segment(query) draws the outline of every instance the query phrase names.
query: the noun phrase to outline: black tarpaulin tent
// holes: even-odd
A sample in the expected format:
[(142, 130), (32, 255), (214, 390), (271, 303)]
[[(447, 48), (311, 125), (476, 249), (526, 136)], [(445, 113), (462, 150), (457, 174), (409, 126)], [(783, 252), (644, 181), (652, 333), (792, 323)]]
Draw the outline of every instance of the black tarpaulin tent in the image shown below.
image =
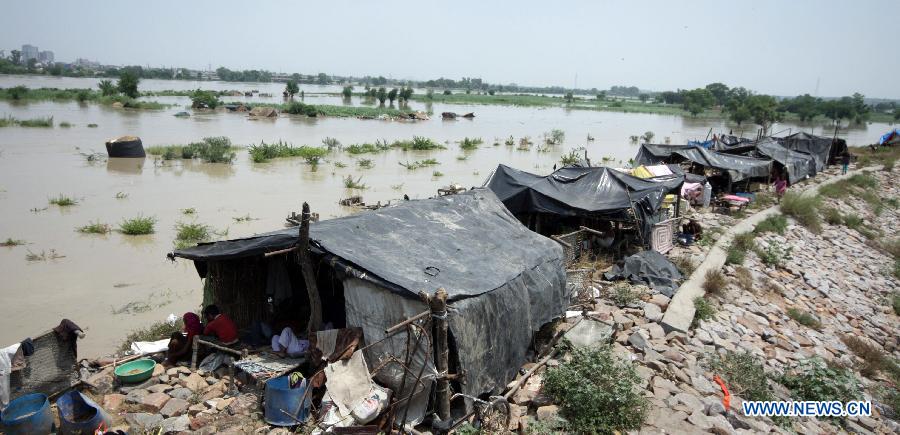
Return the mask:
[(771, 160), (736, 155), (708, 150), (700, 147), (685, 145), (671, 145), (643, 144), (635, 158), (635, 163), (644, 165), (664, 163), (675, 163), (686, 160), (699, 165), (720, 170), (728, 175), (731, 182), (736, 182), (751, 178), (764, 178), (769, 176), (771, 169)]
[(756, 153), (762, 156), (770, 158), (785, 167), (788, 177), (789, 184), (794, 184), (808, 177), (814, 177), (817, 173), (817, 167), (815, 158), (809, 154), (797, 151), (792, 151), (781, 145), (775, 140), (771, 138), (763, 138), (756, 144), (755, 149)]
[(831, 138), (812, 135), (804, 132), (799, 132), (777, 140), (789, 150), (803, 152), (811, 155), (815, 158), (817, 171), (822, 171), (827, 165), (832, 163), (834, 158), (846, 149), (845, 145), (843, 150), (839, 150), (837, 146), (833, 148), (833, 139)]
[(606, 167), (563, 167), (546, 176), (542, 176), (499, 165), (485, 184), (503, 203), (515, 215), (538, 213), (560, 216), (592, 216), (625, 221), (636, 215), (642, 226), (643, 234), (649, 234), (650, 217), (657, 213), (667, 193), (679, 190), (685, 177), (676, 175), (662, 178), (643, 179)]
[[(418, 293), (434, 294), (438, 288), (444, 288), (449, 294), (451, 349), (451, 367), (466, 374), (460, 391), (474, 396), (501, 391), (526, 361), (526, 353), (536, 330), (553, 319), (563, 315), (567, 304), (562, 248), (551, 240), (528, 230), (511, 214), (490, 190), (476, 189), (468, 192), (425, 200), (409, 201), (377, 210), (310, 224), (310, 250), (319, 260), (319, 269), (332, 268), (342, 286), (347, 327), (361, 326), (368, 344), (384, 337), (386, 328), (427, 310)], [(298, 242), (297, 227), (246, 238), (205, 244), (175, 251), (171, 256), (193, 260), (201, 276), (212, 275), (215, 264), (234, 264), (245, 259), (254, 267), (252, 273), (266, 273), (264, 253), (292, 247)], [(401, 352), (407, 336), (402, 333), (365, 352), (371, 367), (375, 367), (388, 346)], [(390, 369), (375, 377), (396, 391), (402, 371)], [(242, 287), (219, 290), (220, 294), (230, 295), (234, 292), (260, 294), (258, 304), (266, 304), (264, 289)], [(427, 405), (427, 395), (416, 398)], [(320, 288), (323, 300), (330, 296)], [(228, 281), (207, 277), (215, 283)]]

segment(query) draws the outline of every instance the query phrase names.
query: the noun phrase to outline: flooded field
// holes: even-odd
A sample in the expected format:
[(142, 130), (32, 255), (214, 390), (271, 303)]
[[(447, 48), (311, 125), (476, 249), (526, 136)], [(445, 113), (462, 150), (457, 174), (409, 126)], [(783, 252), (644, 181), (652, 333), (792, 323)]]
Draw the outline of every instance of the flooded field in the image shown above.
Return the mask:
[[(130, 329), (196, 308), (202, 299), (201, 283), (190, 262), (169, 262), (164, 255), (173, 249), (177, 222), (206, 224), (232, 238), (280, 228), (290, 211), (298, 211), (305, 200), (324, 220), (353, 212), (336, 204), (341, 198), (360, 193), (366, 202), (429, 197), (445, 184), (480, 185), (499, 163), (539, 173), (549, 172), (564, 152), (585, 145), (593, 161), (608, 155), (613, 166), (632, 158), (638, 148), (627, 137), (653, 130), (658, 143), (669, 137), (674, 144), (705, 137), (711, 126), (714, 132), (728, 131), (724, 123), (670, 116), (541, 108), (410, 104), (410, 108), (438, 114), (429, 121), (401, 122), (341, 118), (250, 120), (245, 114), (227, 113), (195, 114), (187, 119), (172, 116), (190, 102), (183, 97), (153, 97), (149, 99), (179, 105), (162, 111), (132, 111), (91, 104), (45, 102), (14, 104), (0, 101), (0, 115), (23, 119), (51, 115), (57, 125), (52, 128), (0, 127), (0, 237), (25, 240), (22, 246), (0, 247), (0, 272), (5, 280), (0, 289), (0, 343), (11, 343), (42, 332), (66, 316), (85, 328), (88, 336), (79, 349), (84, 357), (112, 351)], [(299, 145), (320, 145), (327, 136), (339, 140), (343, 145), (424, 136), (444, 144), (447, 149), (424, 152), (394, 150), (354, 156), (344, 151), (334, 151), (315, 169), (299, 158), (253, 163), (243, 148), (232, 165), (194, 162), (121, 159), (90, 163), (82, 153), (104, 152), (104, 141), (122, 135), (141, 136), (145, 146), (187, 143), (208, 136), (228, 136), (238, 146), (283, 140)], [(256, 89), (276, 95), (270, 101), (280, 103), (281, 83), (238, 83), (143, 80), (140, 89)], [(80, 234), (76, 228), (96, 221), (113, 225), (139, 215), (156, 218), (156, 233), (146, 236)], [(99, 79), (0, 76), (0, 88), (23, 84), (32, 87), (95, 87)], [(851, 145), (872, 143), (890, 126), (874, 124), (842, 133)], [(340, 91), (340, 86), (301, 86), (310, 104), (341, 104), (341, 98), (313, 94)], [(565, 143), (540, 152), (540, 136), (554, 128), (566, 132)], [(511, 135), (516, 139), (529, 135), (536, 144), (526, 152), (502, 143)], [(442, 111), (475, 112), (474, 120), (441, 121)], [(77, 198), (78, 204), (66, 207), (50, 205), (48, 199), (61, 194)], [(457, 142), (466, 137), (485, 140), (478, 150), (461, 151)], [(439, 165), (410, 170), (398, 164), (434, 158)], [(343, 177), (361, 177), (365, 190), (345, 190)], [(359, 159), (371, 159), (374, 166), (366, 170), (358, 166)], [(192, 215), (182, 213), (188, 207), (197, 210)], [(780, 124), (776, 130), (798, 127)], [(59, 127), (60, 122), (72, 123), (70, 128)]]

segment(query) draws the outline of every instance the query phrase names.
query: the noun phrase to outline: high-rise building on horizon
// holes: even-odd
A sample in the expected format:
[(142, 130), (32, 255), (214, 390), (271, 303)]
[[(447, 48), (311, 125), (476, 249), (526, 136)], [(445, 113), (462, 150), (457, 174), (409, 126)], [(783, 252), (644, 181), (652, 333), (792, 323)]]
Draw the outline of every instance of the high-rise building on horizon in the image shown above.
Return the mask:
[(33, 46), (25, 43), (22, 47), (22, 62), (27, 63), (32, 59), (39, 60), (39, 50), (37, 46)]
[(38, 56), (38, 60), (40, 63), (45, 64), (45, 65), (54, 63), (54, 55), (53, 51), (45, 50), (47, 51), (40, 51)]

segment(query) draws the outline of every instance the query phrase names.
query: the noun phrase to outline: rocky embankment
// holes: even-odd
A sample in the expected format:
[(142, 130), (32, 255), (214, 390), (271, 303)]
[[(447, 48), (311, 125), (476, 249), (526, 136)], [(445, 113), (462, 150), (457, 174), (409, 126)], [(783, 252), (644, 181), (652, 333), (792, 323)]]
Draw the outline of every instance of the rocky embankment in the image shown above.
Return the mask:
[[(868, 185), (869, 201), (855, 194), (825, 196), (819, 210), (824, 215), (821, 232), (814, 232), (788, 217), (780, 231), (757, 232), (743, 240), (752, 247), (744, 250), (743, 264), (728, 264), (721, 270), (720, 283), (707, 286), (705, 320), (697, 320), (688, 332), (668, 332), (658, 323), (670, 300), (641, 286), (631, 286), (641, 300), (623, 305), (603, 289), (591, 315), (612, 326), (612, 352), (634, 363), (648, 407), (643, 426), (633, 433), (868, 433), (900, 433), (900, 409), (890, 409), (897, 404), (897, 359), (900, 354), (900, 319), (891, 304), (900, 293), (894, 254), (884, 246), (896, 245), (898, 214), (896, 200), (900, 195), (896, 171), (874, 171), (867, 175), (877, 181), (877, 186)], [(841, 419), (745, 417), (740, 407), (743, 400), (802, 400), (818, 389), (843, 391), (873, 403), (872, 416)], [(544, 395), (540, 380), (547, 374), (543, 368), (513, 398), (514, 426), (545, 425), (560, 417), (560, 410)], [(732, 226), (734, 218), (695, 211), (695, 216), (705, 227), (707, 235)], [(688, 256), (696, 261), (704, 259), (709, 247), (702, 244), (674, 250), (670, 257)], [(719, 374), (731, 393), (729, 410), (723, 404), (723, 390), (714, 379)], [(811, 365), (819, 368), (814, 375), (793, 377)], [(620, 285), (600, 281), (599, 270), (594, 276), (601, 289)], [(580, 319), (574, 318), (559, 327), (566, 330)], [(821, 174), (816, 183), (835, 173)], [(804, 382), (815, 384), (802, 392)], [(557, 366), (561, 361), (552, 360), (547, 366)], [(844, 217), (836, 220), (834, 209)]]

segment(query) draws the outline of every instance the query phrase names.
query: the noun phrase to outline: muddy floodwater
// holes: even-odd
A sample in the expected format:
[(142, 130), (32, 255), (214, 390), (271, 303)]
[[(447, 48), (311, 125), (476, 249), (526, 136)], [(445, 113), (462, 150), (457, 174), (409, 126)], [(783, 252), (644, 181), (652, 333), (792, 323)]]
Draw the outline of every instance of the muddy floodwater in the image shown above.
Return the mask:
[[(26, 245), (0, 248), (0, 347), (41, 333), (68, 317), (86, 329), (87, 337), (79, 347), (82, 357), (111, 352), (130, 330), (197, 308), (202, 298), (202, 283), (190, 262), (166, 260), (174, 245), (176, 223), (204, 223), (232, 238), (282, 228), (287, 215), (306, 201), (324, 220), (354, 212), (337, 204), (338, 200), (358, 193), (369, 203), (435, 196), (437, 188), (456, 182), (468, 187), (481, 185), (498, 163), (546, 174), (566, 151), (585, 145), (593, 161), (610, 156), (609, 166), (632, 159), (638, 148), (627, 137), (653, 130), (659, 143), (668, 136), (674, 144), (705, 137), (710, 127), (717, 133), (730, 128), (722, 122), (669, 116), (545, 108), (410, 103), (410, 108), (438, 114), (429, 121), (405, 122), (342, 118), (251, 120), (244, 114), (224, 113), (195, 114), (187, 119), (172, 116), (190, 102), (181, 97), (149, 97), (153, 100), (179, 105), (161, 111), (136, 111), (72, 102), (0, 103), (0, 115), (24, 119), (52, 115), (56, 125), (52, 128), (0, 127), (0, 241), (10, 238), (24, 240)], [(334, 151), (316, 169), (298, 159), (284, 159), (263, 163), (252, 163), (245, 149), (238, 150), (234, 164), (206, 164), (195, 161), (157, 161), (153, 157), (90, 162), (83, 154), (105, 151), (104, 141), (122, 135), (138, 135), (146, 146), (186, 143), (208, 136), (227, 136), (238, 146), (282, 140), (298, 145), (320, 145), (327, 136), (346, 144), (426, 136), (446, 145), (447, 149), (424, 152), (393, 150), (381, 153), (352, 156), (345, 151)], [(277, 96), (269, 102), (280, 102), (283, 84), (142, 80), (141, 90), (190, 89), (257, 89)], [(75, 228), (94, 222), (113, 224), (140, 215), (156, 218), (156, 233), (142, 236), (80, 234)], [(0, 87), (94, 87), (100, 79), (0, 76)], [(841, 133), (853, 145), (873, 143), (890, 126), (873, 124)], [(302, 86), (309, 104), (343, 104), (340, 98), (315, 94), (340, 91), (340, 86)], [(557, 128), (566, 132), (565, 143), (539, 152), (541, 134)], [(508, 136), (530, 136), (536, 144), (529, 152), (502, 144)], [(481, 137), (485, 142), (477, 150), (462, 152), (457, 142), (465, 137)], [(441, 164), (410, 171), (397, 163), (434, 158)], [(75, 197), (79, 203), (68, 207), (51, 206), (47, 200), (59, 194)], [(474, 120), (441, 121), (440, 112), (476, 113)], [(344, 176), (362, 177), (365, 191), (344, 189)], [(362, 170), (356, 162), (361, 158), (372, 159), (374, 167)], [(189, 207), (197, 211), (190, 216), (181, 212)], [(799, 127), (780, 124), (775, 130)], [(61, 121), (73, 124), (70, 128), (59, 127)], [(30, 260), (29, 253), (45, 259)]]

